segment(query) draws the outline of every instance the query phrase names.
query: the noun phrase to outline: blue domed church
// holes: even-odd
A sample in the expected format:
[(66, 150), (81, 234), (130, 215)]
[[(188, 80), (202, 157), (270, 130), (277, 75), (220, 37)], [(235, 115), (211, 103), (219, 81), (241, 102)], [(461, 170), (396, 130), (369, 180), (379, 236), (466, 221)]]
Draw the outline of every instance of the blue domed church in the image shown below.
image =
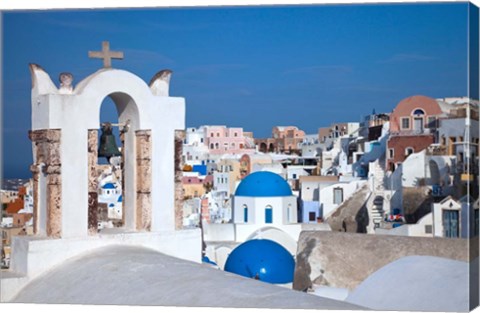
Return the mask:
[(241, 242), (257, 238), (267, 238), (276, 241), (289, 250), (295, 253), (296, 241), (301, 230), (301, 226), (297, 221), (297, 198), (292, 193), (290, 186), (284, 178), (277, 174), (266, 171), (259, 171), (251, 174), (244, 178), (238, 186), (235, 192), (233, 204), (233, 221), (235, 225), (235, 233), (236, 241)]

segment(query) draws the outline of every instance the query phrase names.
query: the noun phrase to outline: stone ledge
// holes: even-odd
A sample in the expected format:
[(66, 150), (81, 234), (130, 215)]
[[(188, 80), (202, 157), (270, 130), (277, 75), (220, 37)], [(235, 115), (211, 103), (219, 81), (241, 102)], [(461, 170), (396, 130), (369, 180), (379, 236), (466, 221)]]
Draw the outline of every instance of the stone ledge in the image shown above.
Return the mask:
[(360, 234), (337, 232), (304, 231), (300, 235), (297, 251), (297, 258), (293, 288), (297, 290), (306, 290), (313, 284), (342, 288), (353, 289), (371, 274), (382, 267), (402, 257), (414, 255), (436, 256), (461, 261), (467, 261), (478, 255), (478, 250), (469, 251), (469, 244), (475, 242), (478, 247), (478, 238), (470, 240), (464, 239), (434, 238)]

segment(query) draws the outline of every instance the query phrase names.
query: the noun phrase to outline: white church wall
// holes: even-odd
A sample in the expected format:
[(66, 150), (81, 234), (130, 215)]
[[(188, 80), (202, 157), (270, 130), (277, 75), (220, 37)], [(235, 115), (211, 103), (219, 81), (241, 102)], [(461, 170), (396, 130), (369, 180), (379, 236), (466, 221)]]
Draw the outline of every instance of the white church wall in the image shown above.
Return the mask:
[[(75, 142), (75, 145), (61, 144), (62, 182), (62, 237), (67, 238), (87, 235), (88, 182), (87, 171), (79, 171), (78, 167), (87, 169), (87, 130), (98, 129), (100, 125), (99, 117), (100, 107), (104, 98), (110, 95), (120, 110), (119, 122), (130, 121), (130, 131), (126, 133), (125, 180), (125, 210), (126, 228), (133, 229), (135, 225), (135, 217), (134, 210), (136, 201), (135, 174), (135, 149), (134, 138), (136, 130), (150, 129), (152, 137), (152, 190), (151, 199), (153, 211), (151, 227), (152, 231), (174, 230), (174, 187), (174, 156), (163, 152), (174, 151), (174, 129), (184, 129), (185, 103), (183, 98), (178, 98), (154, 95), (149, 87), (138, 77), (126, 71), (111, 69), (102, 69), (80, 82), (72, 93), (65, 95), (57, 94), (53, 84), (47, 75), (46, 82), (37, 83), (32, 93), (32, 130), (47, 129), (61, 129), (61, 142)], [(46, 75), (44, 71), (36, 71), (35, 77)], [(160, 115), (163, 122), (157, 121)], [(122, 86), (120, 93), (118, 86)], [(45, 95), (39, 95), (42, 91)]]
[(205, 241), (235, 241), (235, 229), (234, 224), (230, 223), (221, 224), (219, 223), (204, 223), (202, 227), (203, 227), (203, 235)]
[(297, 248), (297, 243), (299, 235), (298, 228), (301, 232), (301, 227), (289, 227), (281, 229), (273, 228), (266, 228), (257, 230), (254, 234), (248, 237), (247, 240), (258, 239), (264, 239), (271, 240), (278, 243), (288, 250), (291, 254), (295, 256)]
[(287, 234), (296, 241), (297, 241), (302, 230), (302, 224), (278, 225), (265, 225), (261, 226), (257, 225), (237, 224), (235, 225), (236, 241), (239, 242), (243, 242), (255, 237), (260, 231), (262, 234), (264, 230), (273, 228), (281, 230)]
[[(297, 208), (296, 197), (292, 196), (288, 197), (249, 197), (235, 196), (234, 205), (234, 223), (244, 223), (244, 205), (248, 206), (248, 220), (247, 224), (266, 225), (281, 225), (287, 223), (295, 223), (297, 220)], [(272, 223), (265, 223), (265, 210), (268, 206), (272, 206)]]

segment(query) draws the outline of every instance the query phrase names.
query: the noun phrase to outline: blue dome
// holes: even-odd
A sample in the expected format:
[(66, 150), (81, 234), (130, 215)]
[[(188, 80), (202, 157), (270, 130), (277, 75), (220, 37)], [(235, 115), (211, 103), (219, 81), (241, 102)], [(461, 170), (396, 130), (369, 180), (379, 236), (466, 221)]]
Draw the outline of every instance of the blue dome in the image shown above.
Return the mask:
[(283, 247), (274, 241), (262, 239), (255, 239), (244, 242), (233, 250), (227, 259), (225, 266), (225, 271), (266, 282), (276, 284), (281, 284), (293, 282), (293, 278), (295, 266), (295, 262), (293, 256)]
[(101, 187), (104, 189), (115, 189), (115, 185), (112, 183), (107, 183)]
[(290, 187), (283, 177), (277, 174), (271, 172), (265, 171), (261, 171), (252, 173), (243, 179), (240, 183), (235, 192), (235, 196), (262, 197), (277, 197), (292, 196), (292, 192)]
[(217, 264), (209, 259), (207, 256), (203, 256), (205, 257), (202, 257), (202, 263), (206, 263), (208, 264), (217, 266)]

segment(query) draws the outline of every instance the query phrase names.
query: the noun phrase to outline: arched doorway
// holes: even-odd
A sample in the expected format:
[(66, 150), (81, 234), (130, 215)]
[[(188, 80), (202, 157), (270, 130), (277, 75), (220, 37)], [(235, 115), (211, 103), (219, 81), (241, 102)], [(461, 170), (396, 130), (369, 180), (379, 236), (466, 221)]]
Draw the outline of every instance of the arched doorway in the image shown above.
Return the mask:
[(267, 144), (264, 142), (260, 143), (260, 145), (259, 150), (264, 153), (268, 152), (267, 151)]

